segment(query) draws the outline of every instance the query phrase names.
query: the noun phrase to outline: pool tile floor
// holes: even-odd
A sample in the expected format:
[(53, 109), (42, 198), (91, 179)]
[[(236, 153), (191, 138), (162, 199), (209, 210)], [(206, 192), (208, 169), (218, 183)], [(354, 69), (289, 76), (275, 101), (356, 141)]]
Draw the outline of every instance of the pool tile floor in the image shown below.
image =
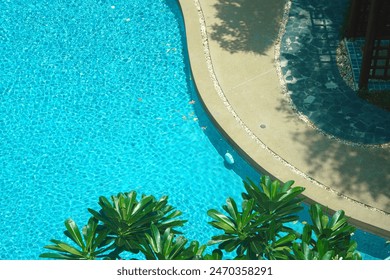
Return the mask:
[[(358, 88), (360, 73), (361, 66), (362, 62), (362, 50), (365, 42), (364, 38), (359, 38), (357, 39), (345, 40), (346, 45), (349, 58), (351, 65), (353, 75), (354, 85), (355, 88)], [(390, 81), (369, 80), (368, 87), (369, 90), (390, 90)]]

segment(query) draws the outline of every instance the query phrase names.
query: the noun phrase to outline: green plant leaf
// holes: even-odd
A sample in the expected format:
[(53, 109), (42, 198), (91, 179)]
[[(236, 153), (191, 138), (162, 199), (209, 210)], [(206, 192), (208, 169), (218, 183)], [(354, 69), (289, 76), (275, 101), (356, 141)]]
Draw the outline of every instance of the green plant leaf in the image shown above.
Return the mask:
[[(80, 257), (83, 257), (83, 253), (72, 246), (67, 244), (63, 242), (58, 242), (56, 245), (64, 251), (62, 252), (66, 252), (72, 255)], [(48, 248), (50, 247), (45, 247)]]
[(222, 235), (213, 236), (211, 240), (209, 240), (207, 244), (210, 245), (218, 244), (219, 243), (229, 240), (236, 239), (236, 236), (232, 235), (224, 235), (226, 234)]
[(85, 247), (80, 231), (75, 222), (71, 219), (67, 219), (64, 224), (69, 234), (68, 236), (78, 245), (82, 248), (84, 248)]
[(223, 206), (224, 210), (233, 218), (231, 219), (237, 221), (239, 216), (237, 206), (235, 202), (232, 198), (228, 198), (226, 201), (226, 205)]
[(251, 200), (245, 200), (243, 203), (243, 210), (242, 217), (241, 221), (243, 225), (246, 225), (252, 221), (257, 214), (252, 214), (255, 202), (254, 203), (254, 199), (249, 199)]
[(293, 241), (297, 239), (295, 238), (297, 238), (295, 234), (289, 234), (277, 240), (274, 244), (275, 247), (279, 247), (284, 245), (287, 244), (291, 243)]
[(292, 180), (285, 182), (281, 188), (281, 192), (284, 193), (288, 191), (292, 186), (295, 182)]
[(235, 238), (233, 239), (232, 239), (225, 241), (219, 245), (219, 248), (222, 249), (226, 250), (227, 252), (231, 252), (233, 251), (240, 245), (241, 241), (239, 239)]
[(323, 215), (322, 212), (322, 210), (318, 204), (315, 204), (311, 206), (309, 211), (312, 221), (313, 222), (315, 227), (314, 230), (317, 234), (318, 234), (322, 232), (322, 226), (321, 219)]
[(280, 182), (276, 180), (272, 182), (269, 188), (270, 190), (270, 199), (274, 201), (275, 200), (277, 199), (279, 191), (280, 191)]
[(211, 255), (209, 254), (204, 257), (205, 260), (222, 260), (223, 258), (223, 253), (220, 249), (217, 249), (213, 250), (213, 251)]
[(41, 258), (49, 258), (53, 259), (68, 260), (73, 260), (74, 258), (70, 257), (72, 256), (62, 254), (52, 253), (43, 253), (38, 256)]
[[(96, 218), (92, 217), (88, 220), (88, 221), (87, 225), (83, 227), (82, 231), (85, 242), (85, 247), (90, 250), (96, 248), (96, 245), (94, 248), (95, 235), (98, 225), (98, 221)], [(97, 244), (96, 244), (97, 246), (99, 245)]]
[(207, 212), (207, 213), (210, 217), (216, 220), (217, 221), (208, 222), (215, 227), (222, 229), (226, 232), (235, 232), (236, 230), (236, 225), (232, 222), (233, 221), (223, 214), (213, 209), (212, 209)]

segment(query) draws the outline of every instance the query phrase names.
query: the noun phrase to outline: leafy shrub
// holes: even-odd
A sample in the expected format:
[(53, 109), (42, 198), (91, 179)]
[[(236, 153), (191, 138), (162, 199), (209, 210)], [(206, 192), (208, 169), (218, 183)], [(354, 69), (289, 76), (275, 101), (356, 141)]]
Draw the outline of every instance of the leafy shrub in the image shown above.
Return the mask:
[(166, 195), (158, 200), (152, 196), (141, 195), (141, 200), (137, 200), (137, 193), (133, 191), (112, 196), (110, 200), (104, 197), (99, 198), (100, 211), (88, 209), (92, 216), (81, 231), (72, 219), (65, 220), (65, 234), (74, 244), (52, 239), (52, 244), (44, 247), (55, 252), (47, 252), (40, 255), (41, 258), (89, 260), (94, 259), (120, 259), (123, 252), (135, 254), (141, 253), (147, 260), (222, 260), (224, 252), (235, 252), (235, 259), (304, 260), (335, 259), (360, 260), (356, 242), (351, 240), (351, 236), (356, 229), (349, 225), (343, 211), (337, 211), (330, 219), (318, 204), (311, 205), (309, 212), (312, 223), (304, 226), (302, 234), (286, 226), (288, 222), (298, 222), (298, 213), (303, 210), (301, 197), (304, 187), (293, 187), (293, 180), (282, 184), (278, 180), (273, 181), (267, 176), (262, 176), (258, 185), (249, 180), (243, 183), (246, 192), (242, 194), (241, 210), (233, 198), (228, 198), (222, 207), (226, 214), (211, 208), (207, 213), (213, 220), (208, 223), (223, 232), (219, 235), (213, 236), (207, 245), (219, 245), (211, 254), (205, 254), (206, 245), (200, 245), (198, 241), (189, 242), (177, 229), (187, 222), (178, 218), (182, 213), (169, 204)]

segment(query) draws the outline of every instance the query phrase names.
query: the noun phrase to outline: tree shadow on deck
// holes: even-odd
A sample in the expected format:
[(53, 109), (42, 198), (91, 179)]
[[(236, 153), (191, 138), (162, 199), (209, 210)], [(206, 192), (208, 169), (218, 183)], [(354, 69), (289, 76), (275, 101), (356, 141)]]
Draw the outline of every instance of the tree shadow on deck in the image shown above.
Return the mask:
[[(310, 168), (308, 172), (312, 174), (319, 174), (324, 171), (329, 173), (330, 187), (345, 195), (361, 202), (378, 208), (390, 214), (390, 169), (389, 165), (390, 159), (390, 151), (379, 147), (362, 147), (350, 146), (334, 141), (324, 140), (317, 132), (312, 130), (302, 134), (296, 133), (292, 136), (295, 141), (299, 141), (308, 145), (307, 153), (304, 156), (307, 163)], [(372, 205), (369, 201), (373, 201), (378, 205)], [(328, 170), (324, 170), (324, 166), (328, 166)]]
[(220, 0), (214, 6), (217, 11), (216, 17), (221, 21), (211, 26), (211, 39), (216, 40), (222, 48), (232, 53), (241, 52), (252, 52), (262, 54), (271, 47), (273, 47), (275, 41), (278, 37), (279, 25), (282, 18), (286, 0)]
[[(379, 209), (390, 214), (390, 148), (386, 147), (366, 145), (355, 145), (346, 143), (324, 135), (324, 133), (314, 128), (301, 131), (290, 132), (289, 137), (300, 146), (305, 146), (305, 152), (301, 155), (306, 164), (307, 169), (302, 171), (309, 176), (323, 183), (328, 187), (341, 194), (365, 204)], [(299, 122), (303, 122), (293, 110), (289, 101), (285, 98), (281, 98), (278, 111), (285, 116), (285, 122), (286, 126), (294, 126)]]

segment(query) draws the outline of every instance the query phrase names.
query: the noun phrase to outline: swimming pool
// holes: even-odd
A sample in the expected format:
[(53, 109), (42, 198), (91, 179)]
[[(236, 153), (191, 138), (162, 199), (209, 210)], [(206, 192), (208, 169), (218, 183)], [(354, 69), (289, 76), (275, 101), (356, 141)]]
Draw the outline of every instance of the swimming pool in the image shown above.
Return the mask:
[[(207, 209), (220, 207), (229, 195), (238, 200), (243, 189), (241, 176), (257, 176), (215, 130), (200, 106), (191, 81), (183, 34), (184, 30), (176, 0), (57, 1), (39, 0), (3, 1), (0, 36), (3, 46), (0, 50), (1, 61), (0, 134), (0, 179), (2, 198), (0, 202), (0, 259), (36, 259), (51, 238), (62, 239), (65, 219), (71, 217), (80, 225), (86, 224), (89, 214), (86, 208), (97, 208), (98, 196), (107, 196), (131, 190), (156, 196), (168, 195), (170, 203), (183, 212), (183, 218), (189, 220), (183, 230), (187, 238), (206, 243), (213, 234), (213, 228), (207, 225)], [(236, 159), (235, 170), (227, 168), (222, 155), (229, 149)]]

